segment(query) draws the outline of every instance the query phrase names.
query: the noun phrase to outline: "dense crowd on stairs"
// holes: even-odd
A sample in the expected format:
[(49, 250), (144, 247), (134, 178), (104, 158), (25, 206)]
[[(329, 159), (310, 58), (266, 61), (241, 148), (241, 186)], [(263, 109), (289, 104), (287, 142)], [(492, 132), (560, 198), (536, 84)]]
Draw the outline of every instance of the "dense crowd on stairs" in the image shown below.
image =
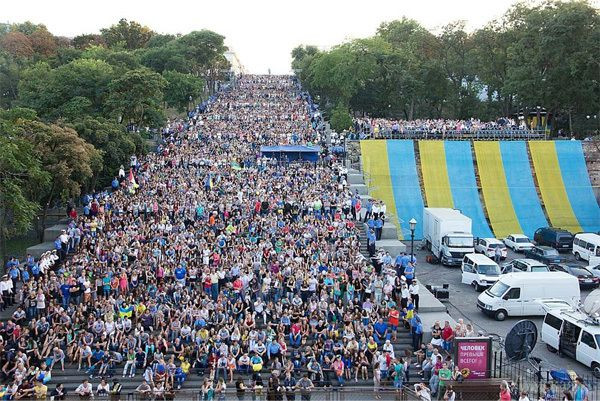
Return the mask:
[[(50, 396), (60, 399), (67, 393), (86, 397), (135, 392), (158, 398), (174, 397), (182, 390), (201, 392), (203, 399), (222, 399), (233, 387), (240, 398), (247, 392), (262, 392), (273, 399), (309, 398), (313, 387), (339, 387), (367, 381), (377, 393), (382, 386), (400, 389), (418, 369), (426, 381), (453, 367), (445, 356), (452, 342), (453, 328), (434, 327), (434, 344), (422, 344), (422, 325), (417, 313), (418, 287), (415, 277), (416, 260), (403, 255), (379, 254), (375, 264), (361, 254), (357, 224), (364, 224), (356, 210), (361, 198), (349, 189), (345, 169), (333, 159), (320, 163), (294, 163), (284, 166), (260, 156), (261, 144), (319, 142), (311, 105), (289, 76), (243, 76), (235, 87), (218, 95), (183, 121), (170, 121), (162, 132), (162, 142), (156, 153), (131, 160), (128, 173), (121, 171), (112, 190), (89, 195), (81, 216), (71, 210), (69, 228), (58, 237), (55, 249), (40, 260), (10, 261), (1, 285), (3, 308), (18, 307), (0, 327), (1, 393), (6, 399)], [(376, 229), (383, 205), (376, 203), (366, 207), (366, 221)], [(402, 337), (410, 336), (409, 344), (399, 344)]]

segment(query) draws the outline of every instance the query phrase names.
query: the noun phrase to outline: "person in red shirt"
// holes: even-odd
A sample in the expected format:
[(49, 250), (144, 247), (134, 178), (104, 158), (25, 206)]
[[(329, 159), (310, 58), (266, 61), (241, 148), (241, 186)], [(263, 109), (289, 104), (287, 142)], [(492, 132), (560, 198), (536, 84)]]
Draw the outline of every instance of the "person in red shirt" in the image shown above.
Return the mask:
[(445, 324), (443, 330), (442, 328), (443, 349), (449, 352), (451, 352), (453, 339), (454, 339), (454, 333), (452, 328), (450, 325), (449, 321), (445, 321)]
[(289, 336), (290, 344), (292, 347), (296, 348), (300, 347), (302, 339), (301, 330), (301, 325), (297, 323), (293, 323), (291, 327)]
[(500, 389), (499, 398), (500, 401), (509, 401), (512, 399), (510, 390), (507, 381), (503, 381), (500, 385)]
[(388, 315), (388, 323), (390, 326), (392, 330), (393, 340), (396, 341), (397, 337), (397, 332), (399, 324), (399, 316), (400, 314), (397, 308), (391, 308)]
[(243, 296), (242, 292), (243, 284), (242, 280), (238, 277), (233, 283), (233, 287), (234, 293), (235, 293), (237, 298), (243, 301)]

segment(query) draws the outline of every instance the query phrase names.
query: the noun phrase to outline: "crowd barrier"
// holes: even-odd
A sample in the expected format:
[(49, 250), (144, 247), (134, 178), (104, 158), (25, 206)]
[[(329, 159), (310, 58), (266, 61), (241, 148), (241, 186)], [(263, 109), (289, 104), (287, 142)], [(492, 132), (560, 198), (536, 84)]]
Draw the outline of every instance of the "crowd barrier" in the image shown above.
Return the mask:
[(442, 132), (434, 130), (427, 130), (421, 129), (393, 131), (389, 129), (382, 129), (377, 133), (361, 131), (363, 132), (350, 133), (349, 139), (354, 140), (381, 139), (415, 139), (420, 140), (424, 139), (463, 140), (542, 140), (548, 138), (548, 131), (544, 130), (507, 129), (483, 129), (474, 131), (464, 130), (449, 130)]

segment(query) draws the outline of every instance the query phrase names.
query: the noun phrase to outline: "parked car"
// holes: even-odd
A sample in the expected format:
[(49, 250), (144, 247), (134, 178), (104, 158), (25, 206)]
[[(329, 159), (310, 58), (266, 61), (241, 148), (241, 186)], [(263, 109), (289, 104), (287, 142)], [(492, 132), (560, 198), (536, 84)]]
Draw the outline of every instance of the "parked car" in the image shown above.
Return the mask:
[(523, 252), (526, 250), (531, 249), (534, 245), (528, 237), (522, 234), (509, 234), (504, 240), (504, 244), (515, 252)]
[(515, 259), (510, 262), (503, 264), (502, 269), (502, 274), (505, 274), (513, 272), (550, 272), (548, 266), (536, 260), (532, 259)]
[(477, 238), (475, 245), (475, 252), (481, 253), (488, 257), (494, 259), (495, 255), (496, 248), (500, 248), (502, 253), (501, 259), (506, 259), (507, 255), (507, 250), (505, 244), (501, 241), (495, 238)]
[(568, 231), (563, 229), (557, 228), (548, 227), (544, 228), (539, 228), (534, 234), (534, 240), (537, 245), (548, 246), (552, 247), (560, 251), (570, 251), (573, 246), (573, 235)]
[(596, 277), (592, 272), (584, 267), (578, 265), (570, 264), (557, 264), (549, 266), (551, 271), (557, 271), (567, 273), (578, 278), (580, 287), (597, 287), (600, 283), (600, 278)]
[(534, 259), (547, 264), (556, 264), (561, 263), (562, 259), (559, 254), (557, 250), (551, 247), (547, 246), (536, 246), (524, 252), (526, 258)]
[(587, 269), (591, 271), (594, 276), (600, 278), (600, 265), (596, 265), (594, 266), (588, 266)]

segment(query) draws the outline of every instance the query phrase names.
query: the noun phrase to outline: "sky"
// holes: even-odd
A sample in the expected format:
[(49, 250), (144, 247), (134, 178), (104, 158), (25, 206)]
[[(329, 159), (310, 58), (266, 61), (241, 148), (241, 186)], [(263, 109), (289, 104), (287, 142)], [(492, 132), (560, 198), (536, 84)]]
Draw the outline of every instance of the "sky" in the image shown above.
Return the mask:
[(516, 0), (304, 0), (300, 1), (276, 0), (159, 0), (101, 0), (97, 1), (81, 0), (0, 0), (0, 21), (5, 22), (22, 22), (27, 20), (45, 24), (52, 33), (59, 36), (73, 37), (83, 33), (97, 33), (102, 28), (114, 24), (121, 18), (137, 21), (160, 33), (185, 34), (193, 30), (210, 29), (226, 37), (226, 45), (235, 52), (247, 72), (282, 74), (291, 72), (291, 50), (299, 44), (312, 44), (323, 50), (350, 39), (372, 36), (381, 22), (399, 19), (404, 16), (415, 19), (428, 29), (435, 31), (447, 23), (458, 20), (466, 20), (468, 30), (474, 30), (501, 16)]

